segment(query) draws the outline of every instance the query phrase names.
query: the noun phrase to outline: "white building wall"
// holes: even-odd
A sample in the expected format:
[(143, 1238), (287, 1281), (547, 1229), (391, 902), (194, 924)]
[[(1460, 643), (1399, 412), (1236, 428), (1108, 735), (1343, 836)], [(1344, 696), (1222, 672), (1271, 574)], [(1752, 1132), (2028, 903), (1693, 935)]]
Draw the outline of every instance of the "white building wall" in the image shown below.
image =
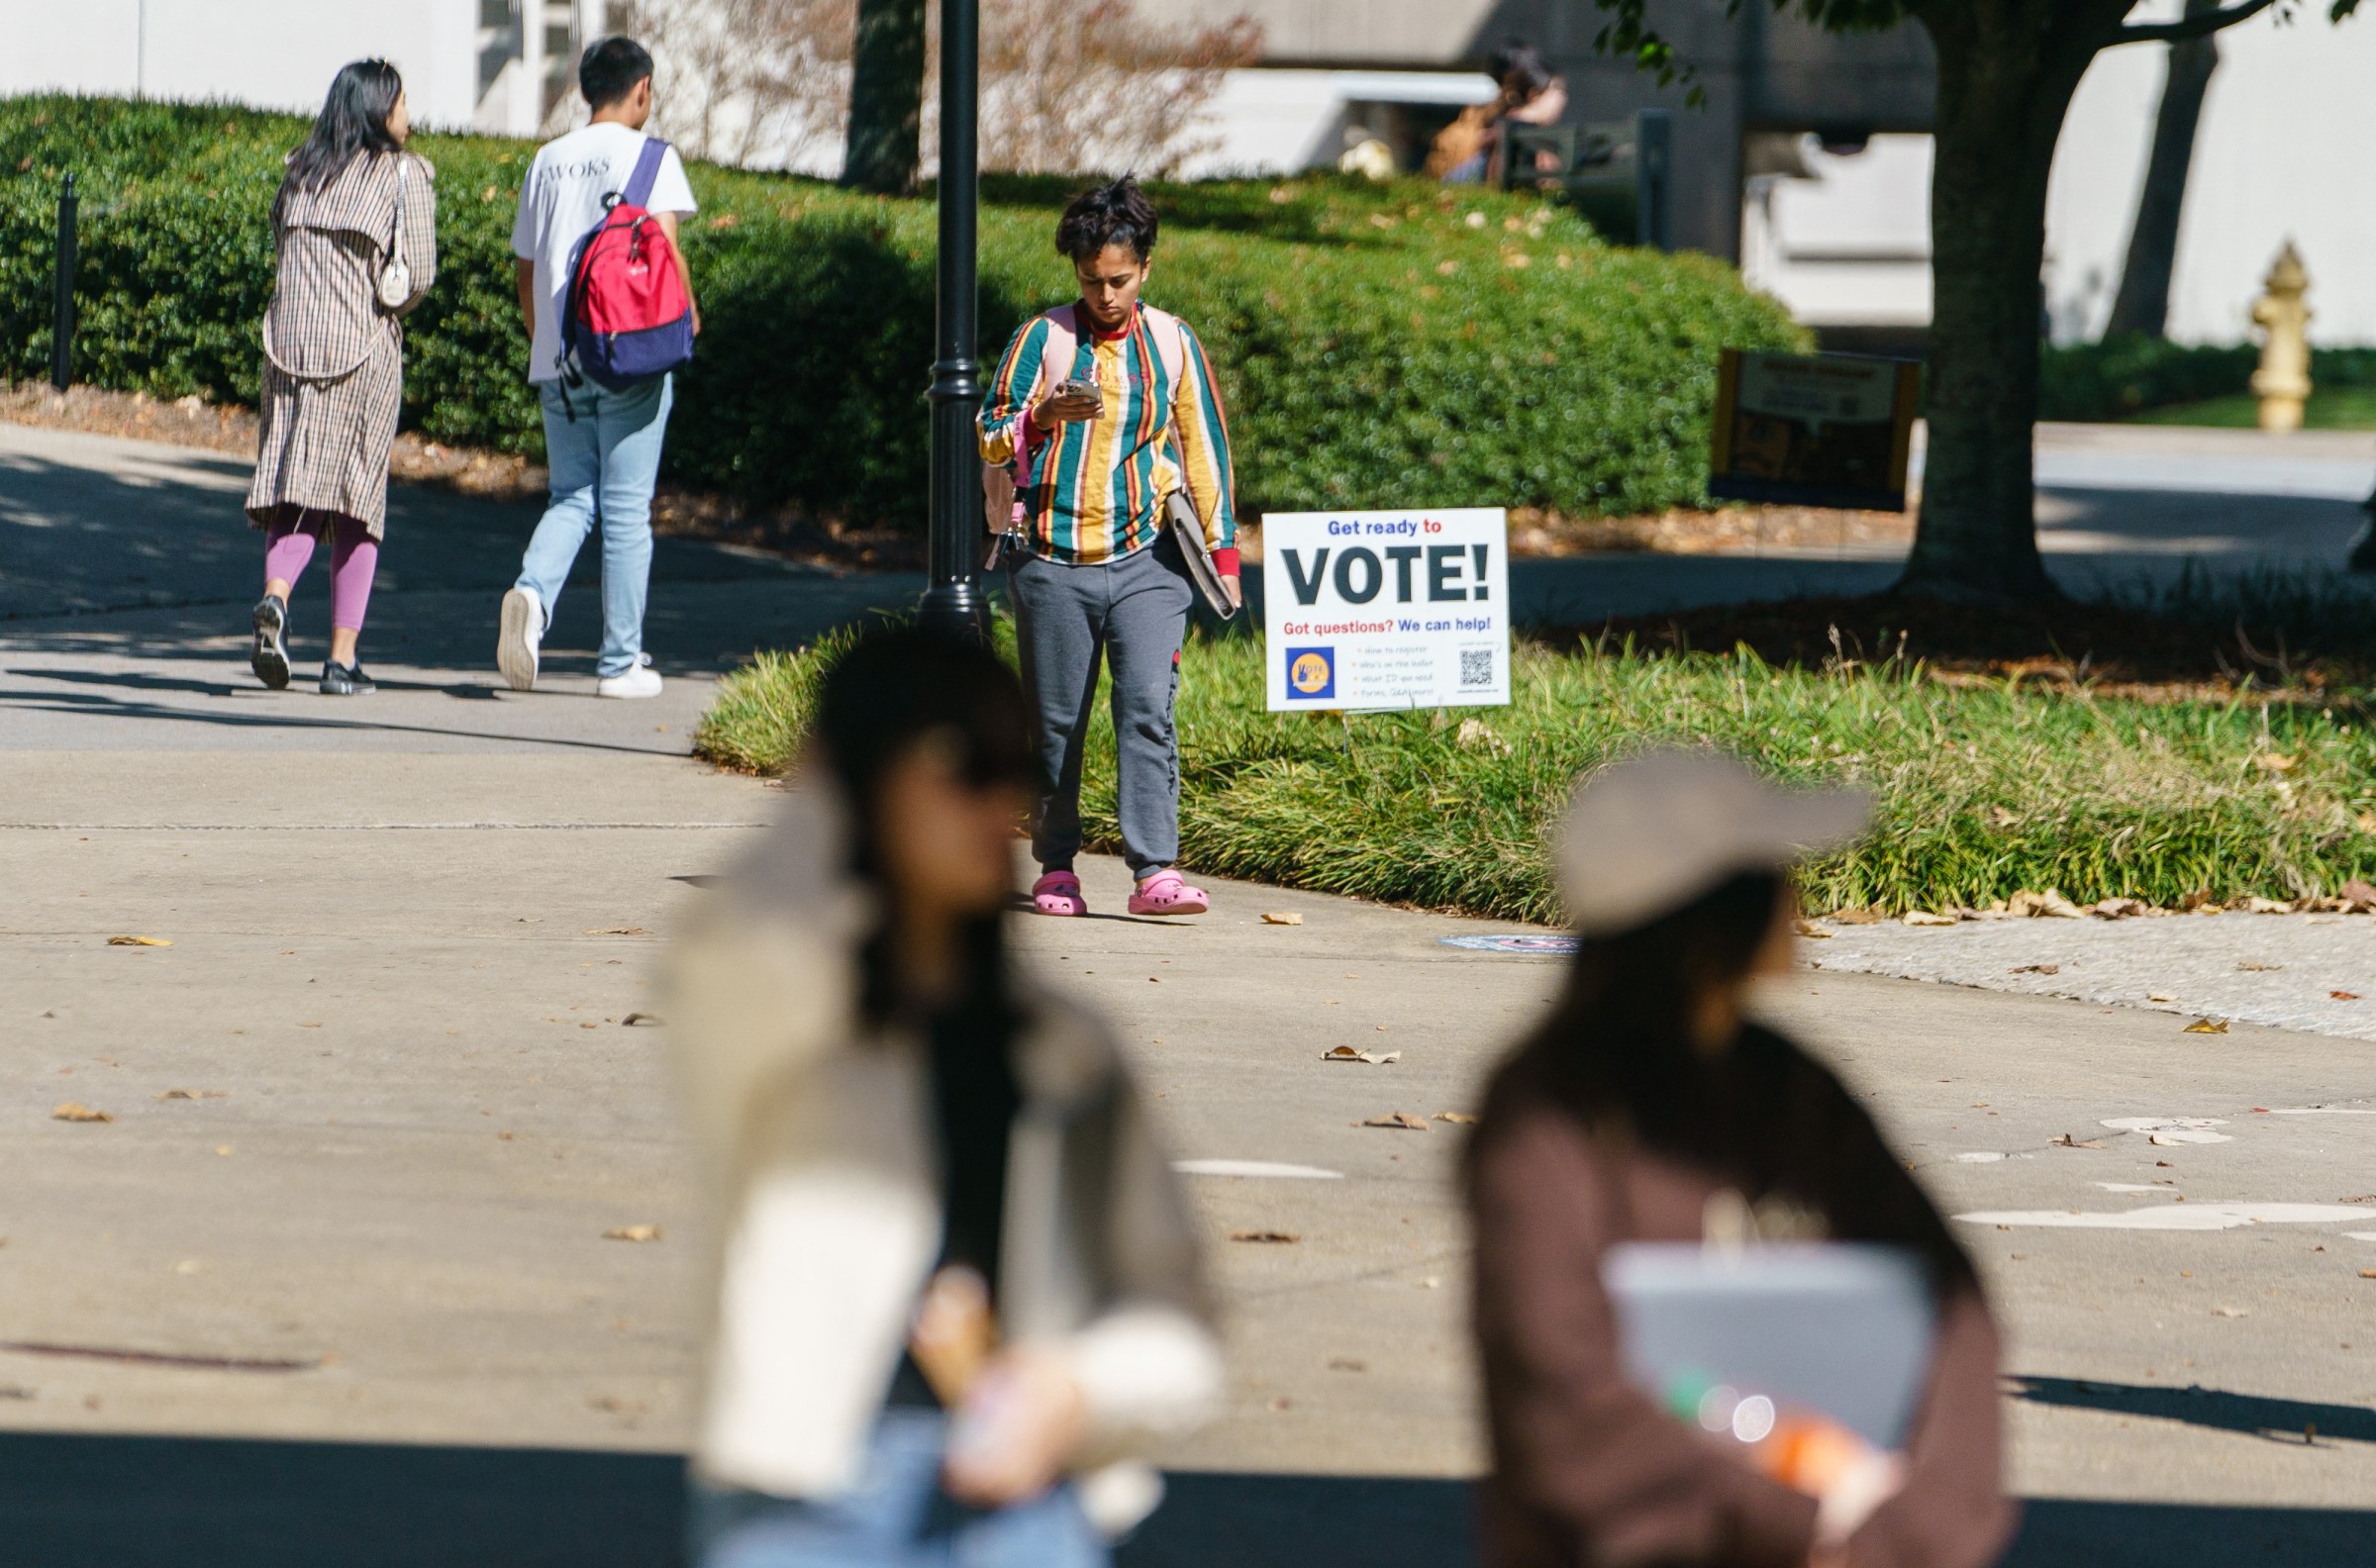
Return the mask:
[[(591, 0), (0, 0), (0, 94), (52, 90), (197, 101), (220, 100), (306, 113), (316, 111), (340, 66), (359, 57), (385, 56), (402, 71), (415, 122), (433, 129), (534, 134), (543, 116), (542, 93), (550, 65), (545, 47), (556, 40), (568, 47), (599, 32), (604, 8)], [(507, 63), (488, 52), (507, 49), (516, 56)]]
[[(2179, 341), (2229, 343), (2250, 338), (2249, 308), (2276, 254), (2289, 237), (2299, 245), (2312, 280), (2313, 341), (2325, 344), (2376, 343), (2376, 16), (2329, 26), (2321, 7), (2306, 7), (2290, 26), (2259, 18), (2221, 34), (2222, 62), (2211, 88), (2198, 141), (2173, 280), (2170, 335)], [(2063, 136), (2050, 192), (2048, 301), (2056, 339), (2071, 342), (2100, 335), (2116, 291), (2141, 183), (2163, 79), (2165, 51), (2158, 46), (2131, 46), (2101, 56), (2081, 86)]]

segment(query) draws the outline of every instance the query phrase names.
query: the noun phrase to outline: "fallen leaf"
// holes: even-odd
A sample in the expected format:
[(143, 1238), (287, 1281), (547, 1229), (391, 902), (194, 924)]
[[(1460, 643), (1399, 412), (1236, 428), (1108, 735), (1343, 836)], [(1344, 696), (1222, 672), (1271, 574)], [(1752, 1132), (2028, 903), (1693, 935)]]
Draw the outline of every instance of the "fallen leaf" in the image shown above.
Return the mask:
[(2015, 893), (2008, 902), (2008, 913), (2014, 917), (2078, 919), (2085, 918), (2086, 912), (2058, 890), (2050, 888), (2042, 892), (2023, 891)]
[(74, 1101), (60, 1103), (50, 1114), (50, 1119), (68, 1122), (85, 1123), (113, 1123), (116, 1119), (113, 1115)]
[(2209, 1018), (2201, 1018), (2184, 1028), (2182, 1032), (2210, 1034), (2224, 1034), (2229, 1031), (2228, 1021)]
[(2284, 964), (2267, 963), (2249, 960), (2239, 960), (2235, 966), (2238, 971), (2249, 972), (2270, 972), (2284, 969)]
[(1367, 1363), (1360, 1359), (1345, 1357), (1334, 1357), (1328, 1362), (1329, 1370), (1358, 1373), (1367, 1371)]
[(2275, 753), (2261, 753), (2252, 758), (2253, 764), (2264, 771), (2281, 773), (2290, 771), (2298, 764), (2298, 758), (2291, 755)]
[(640, 1012), (632, 1012), (622, 1021), (623, 1027), (660, 1027), (665, 1022), (657, 1016)]
[(2288, 914), (2294, 912), (2294, 906), (2289, 902), (2275, 900), (2259, 897), (2254, 897), (2246, 899), (2241, 907), (2248, 913), (2259, 914)]
[(2016, 967), (2008, 970), (2009, 974), (2034, 973), (2041, 975), (2057, 975), (2061, 966), (2057, 963), (2034, 963)]
[(202, 1091), (183, 1088), (171, 1088), (154, 1097), (160, 1101), (214, 1099), (226, 1097), (227, 1091)]
[(1426, 1119), (1403, 1112), (1392, 1112), (1379, 1117), (1368, 1119), (1361, 1123), (1361, 1127), (1397, 1129), (1430, 1130)]
[[(2345, 882), (2337, 891), (2337, 896), (2353, 909), (2361, 911), (2376, 909), (2376, 886), (2356, 877)], [(2363, 825), (2370, 831), (2376, 831), (2376, 823), (2370, 823), (2363, 819)]]
[(1263, 924), (1277, 926), (1299, 926), (1303, 924), (1303, 915), (1299, 912), (1273, 913), (1267, 912), (1260, 916)]
[(2055, 1136), (2051, 1141), (2054, 1146), (2094, 1149), (2102, 1149), (2107, 1145), (2099, 1140), (2079, 1140), (2068, 1132)]
[(119, 935), (108, 938), (107, 944), (113, 946), (140, 947), (168, 947), (174, 944), (172, 940), (145, 935)]
[(2105, 899), (2086, 908), (2086, 913), (2096, 918), (2111, 920), (2138, 917), (2147, 913), (2149, 907), (2138, 899), (2115, 897)]
[(2360, 994), (2339, 990), (2329, 992), (2330, 999), (2347, 1001), (2360, 999)]
[(1366, 1052), (1344, 1044), (1323, 1053), (1323, 1060), (1340, 1062), (1357, 1062), (1374, 1065), (1388, 1064), (1401, 1060), (1400, 1051), (1380, 1053)]
[(2222, 1306), (2212, 1309), (2213, 1315), (2232, 1319), (2245, 1317), (2251, 1315), (2248, 1309)]
[(1798, 934), (1809, 939), (1831, 939), (1833, 933), (1823, 929), (1810, 920), (1802, 918), (1795, 922)]
[(662, 1238), (661, 1228), (657, 1225), (640, 1224), (606, 1229), (603, 1233), (603, 1238), (632, 1242), (642, 1242), (656, 1241)]
[(2365, 1279), (2376, 1279), (2376, 1269), (2361, 1269), (2358, 1276)]
[(1434, 1120), (1453, 1125), (1474, 1125), (1480, 1120), (1475, 1114), (1447, 1111), (1442, 1111), (1436, 1114)]
[(2167, 994), (2148, 991), (2146, 1001), (2157, 1003), (2170, 1003), (2176, 999), (2172, 996)]
[(644, 928), (623, 928), (589, 929), (582, 933), (592, 935), (640, 935), (647, 933)]
[(1239, 1230), (1229, 1233), (1228, 1239), (1234, 1242), (1268, 1244), (1292, 1244), (1300, 1242), (1301, 1234), (1272, 1230)]
[(1902, 923), (1909, 927), (1936, 928), (1957, 926), (1959, 922), (1955, 916), (1910, 909), (1902, 918)]
[(593, 1029), (599, 1027), (595, 1022), (589, 1021), (582, 1021), (579, 1026), (583, 1029)]
[(1850, 925), (1867, 925), (1884, 923), (1888, 918), (1878, 911), (1849, 908), (1833, 912), (1830, 918), (1836, 923)]

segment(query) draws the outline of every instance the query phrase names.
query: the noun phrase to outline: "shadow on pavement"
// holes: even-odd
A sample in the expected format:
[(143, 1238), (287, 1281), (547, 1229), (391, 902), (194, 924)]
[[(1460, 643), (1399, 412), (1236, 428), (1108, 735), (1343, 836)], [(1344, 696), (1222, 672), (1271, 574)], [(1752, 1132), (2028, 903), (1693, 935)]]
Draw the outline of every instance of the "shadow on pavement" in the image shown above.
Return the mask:
[(2100, 1380), (2022, 1376), (2013, 1379), (2016, 1396), (2042, 1405), (2147, 1417), (2230, 1431), (2255, 1434), (2300, 1446), (2314, 1432), (2317, 1442), (2339, 1439), (2376, 1443), (2376, 1409), (2268, 1398), (2191, 1387), (2185, 1389), (2134, 1385)]
[[(14, 1568), (681, 1568), (682, 1459), (672, 1455), (122, 1436), (0, 1434), (0, 1556)], [(1196, 1473), (1173, 1475), (1165, 1507), (1118, 1553), (1118, 1568), (1465, 1568), (1474, 1562), (1468, 1484), (1449, 1480)], [(2032, 1502), (2008, 1568), (2222, 1568), (2281, 1555), (2290, 1568), (2339, 1568), (2364, 1561), (2376, 1516), (2356, 1511), (2187, 1507), (2053, 1500)]]

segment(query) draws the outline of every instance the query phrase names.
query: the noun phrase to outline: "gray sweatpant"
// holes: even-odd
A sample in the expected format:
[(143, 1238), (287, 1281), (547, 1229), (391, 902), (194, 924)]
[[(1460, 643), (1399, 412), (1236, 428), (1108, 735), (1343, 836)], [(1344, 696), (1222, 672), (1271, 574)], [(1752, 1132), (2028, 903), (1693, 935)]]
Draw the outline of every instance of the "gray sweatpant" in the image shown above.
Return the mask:
[(1009, 588), (1016, 609), (1023, 679), (1036, 713), (1043, 782), (1033, 819), (1034, 853), (1042, 868), (1069, 868), (1080, 846), (1079, 788), (1102, 652), (1112, 674), (1112, 711), (1118, 750), (1118, 814), (1127, 862), (1136, 877), (1170, 866), (1178, 856), (1178, 763), (1173, 718), (1180, 650), (1194, 590), (1168, 532), (1156, 543), (1122, 558), (1093, 565), (1068, 565), (1034, 557), (1010, 570)]

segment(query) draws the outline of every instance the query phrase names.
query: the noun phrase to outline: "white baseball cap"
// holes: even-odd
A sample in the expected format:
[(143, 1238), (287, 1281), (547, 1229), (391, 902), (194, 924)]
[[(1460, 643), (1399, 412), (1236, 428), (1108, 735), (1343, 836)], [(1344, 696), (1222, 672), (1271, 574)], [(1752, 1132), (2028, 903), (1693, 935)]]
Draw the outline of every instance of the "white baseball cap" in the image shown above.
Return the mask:
[(1678, 911), (1736, 875), (1783, 870), (1802, 859), (1850, 842), (1865, 830), (1872, 798), (1861, 790), (1797, 791), (1776, 786), (1733, 757), (1719, 751), (1666, 747), (1607, 765), (1581, 777), (1553, 840), (1558, 886), (1573, 929), (1586, 935), (1618, 934)]

